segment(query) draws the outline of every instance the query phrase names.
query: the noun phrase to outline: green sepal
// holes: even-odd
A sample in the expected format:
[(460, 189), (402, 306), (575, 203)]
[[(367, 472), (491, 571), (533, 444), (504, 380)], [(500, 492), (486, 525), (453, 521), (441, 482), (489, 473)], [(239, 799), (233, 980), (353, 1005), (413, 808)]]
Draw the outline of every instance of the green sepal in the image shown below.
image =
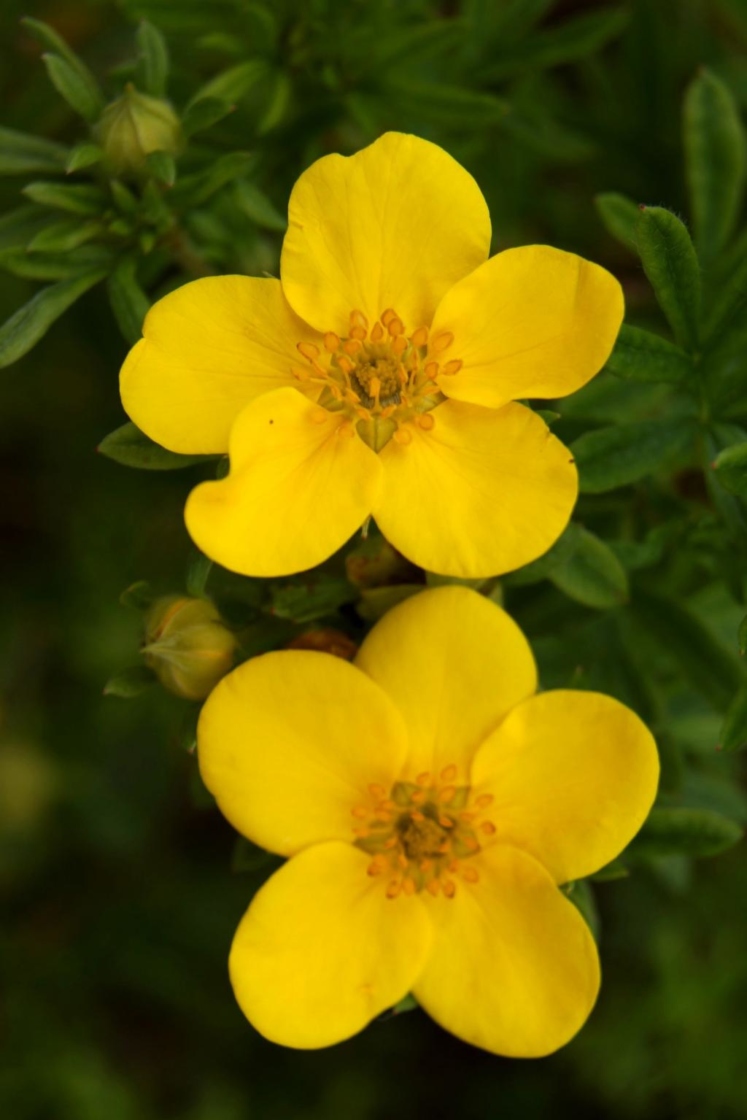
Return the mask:
[(119, 698), (128, 699), (134, 698), (157, 682), (155, 675), (146, 666), (134, 666), (116, 674), (108, 680), (103, 690), (104, 696), (114, 696)]
[(661, 207), (641, 207), (636, 229), (637, 246), (646, 275), (653, 287), (658, 301), (670, 324), (677, 343), (691, 351), (698, 349), (701, 289), (699, 266), (694, 246), (685, 225), (675, 214)]
[(683, 125), (687, 175), (696, 245), (703, 260), (710, 260), (726, 245), (735, 225), (740, 208), (745, 180), (745, 138), (737, 105), (727, 86), (709, 70), (703, 68), (687, 89), (684, 101)]
[(694, 434), (694, 425), (689, 420), (641, 421), (602, 428), (584, 434), (570, 445), (579, 473), (579, 486), (582, 493), (602, 493), (640, 480), (669, 462), (686, 449)]
[(595, 196), (594, 203), (598, 213), (606, 229), (614, 238), (627, 247), (634, 250), (637, 248), (636, 231), (640, 209), (638, 205), (624, 195), (616, 192), (603, 192)]
[(64, 146), (42, 138), (7, 128), (0, 128), (0, 176), (21, 175), (43, 173), (58, 174), (64, 172), (69, 152)]
[(41, 290), (31, 300), (12, 315), (0, 328), (0, 369), (9, 366), (28, 352), (42, 338), (53, 323), (86, 292), (105, 277), (107, 271), (98, 268), (85, 272), (73, 279), (65, 280)]
[(359, 597), (359, 591), (345, 578), (321, 572), (312, 573), (298, 581), (273, 585), (271, 589), (270, 613), (279, 618), (291, 620), (297, 623), (306, 623), (334, 613), (343, 605), (354, 602)]
[(134, 583), (129, 586), (120, 594), (119, 601), (122, 606), (141, 612), (148, 610), (155, 600), (156, 596), (148, 582), (140, 580)]
[(677, 855), (692, 857), (705, 857), (715, 855), (733, 846), (742, 838), (743, 832), (739, 825), (730, 819), (710, 810), (678, 807), (674, 808), (655, 807), (641, 830), (625, 852), (625, 859), (646, 859)]
[(169, 56), (166, 42), (159, 30), (146, 20), (142, 20), (138, 28), (136, 38), (139, 54), (136, 75), (136, 85), (151, 96), (161, 98), (165, 96), (169, 69)]
[(132, 423), (128, 422), (105, 437), (97, 447), (98, 452), (122, 465), (140, 469), (162, 471), (180, 469), (215, 459), (213, 455), (182, 455), (170, 451), (151, 440)]
[(624, 324), (621, 329), (605, 368), (621, 379), (643, 382), (679, 383), (693, 373), (693, 363), (689, 355), (662, 337), (651, 332)]
[(581, 914), (589, 928), (596, 942), (599, 942), (601, 928), (600, 919), (592, 886), (588, 880), (582, 879), (567, 883), (561, 889), (565, 895)]
[(747, 682), (745, 682), (736, 694), (726, 712), (719, 736), (719, 748), (726, 752), (731, 752), (741, 750), (747, 747)]

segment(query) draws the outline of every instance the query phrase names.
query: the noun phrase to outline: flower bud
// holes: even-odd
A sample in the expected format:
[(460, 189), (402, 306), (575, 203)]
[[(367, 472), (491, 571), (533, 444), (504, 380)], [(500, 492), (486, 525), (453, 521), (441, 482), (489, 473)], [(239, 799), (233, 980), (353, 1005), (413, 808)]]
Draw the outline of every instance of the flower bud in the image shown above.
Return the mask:
[(156, 601), (148, 614), (146, 622), (146, 642), (142, 651), (146, 662), (166, 689), (185, 699), (196, 700), (204, 699), (218, 682), (233, 666), (238, 642), (234, 634), (226, 628), (213, 604), (206, 600), (174, 596), (167, 596)]
[(325, 627), (307, 631), (291, 639), (286, 645), (286, 649), (294, 649), (309, 650), (328, 653), (345, 660), (352, 660), (358, 650), (358, 646), (352, 639), (342, 632), (333, 628)]
[(162, 151), (175, 155), (181, 149), (181, 128), (179, 118), (167, 101), (140, 93), (130, 82), (121, 96), (105, 108), (95, 130), (96, 139), (104, 151), (106, 163), (110, 171), (117, 176), (136, 176), (143, 169), (146, 158), (151, 152)]

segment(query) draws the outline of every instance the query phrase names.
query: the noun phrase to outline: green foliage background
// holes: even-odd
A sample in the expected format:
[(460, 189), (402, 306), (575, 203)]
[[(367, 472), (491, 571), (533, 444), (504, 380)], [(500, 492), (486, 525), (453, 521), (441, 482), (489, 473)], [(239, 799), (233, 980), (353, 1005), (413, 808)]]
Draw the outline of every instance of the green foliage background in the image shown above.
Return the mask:
[[(740, 112), (747, 103), (747, 4), (742, 0), (633, 0), (605, 4), (542, 0), (176, 0), (58, 0), (26, 4), (5, 0), (0, 17), (1, 126), (71, 146), (90, 142), (86, 127), (50, 84), (25, 15), (50, 22), (90, 67), (110, 99), (149, 75), (135, 59), (135, 32), (142, 18), (162, 31), (171, 57), (168, 96), (179, 110), (202, 99), (203, 124), (175, 163), (152, 164), (150, 196), (137, 184), (105, 198), (100, 227), (76, 250), (68, 237), (92, 216), (59, 214), (42, 187), (25, 217), (0, 223), (0, 322), (41, 288), (99, 268), (98, 281), (0, 381), (0, 477), (4, 539), (0, 593), (0, 884), (4, 915), (0, 930), (0, 1114), (14, 1120), (374, 1120), (396, 1114), (473, 1118), (560, 1115), (667, 1120), (739, 1120), (747, 1099), (747, 976), (744, 853), (733, 845), (747, 816), (741, 755), (714, 751), (747, 738), (747, 700), (737, 631), (745, 613), (747, 386), (747, 238), (740, 226)], [(583, 1032), (564, 1052), (537, 1063), (507, 1062), (478, 1053), (443, 1034), (417, 1011), (372, 1025), (360, 1038), (328, 1052), (304, 1055), (265, 1044), (244, 1021), (231, 996), (224, 964), (233, 928), (267, 869), (235, 839), (197, 784), (190, 742), (193, 708), (154, 687), (129, 700), (102, 694), (106, 682), (137, 662), (142, 620), (117, 602), (123, 588), (143, 578), (164, 593), (205, 584), (180, 519), (185, 490), (215, 465), (135, 472), (94, 453), (103, 437), (123, 423), (116, 374), (148, 299), (206, 271), (276, 272), (287, 195), (303, 167), (327, 150), (355, 151), (388, 127), (417, 132), (442, 144), (476, 175), (494, 215), (494, 249), (540, 240), (581, 253), (609, 267), (625, 284), (629, 324), (681, 345), (682, 351), (628, 331), (605, 372), (583, 392), (556, 405), (555, 431), (575, 448), (584, 489), (572, 529), (548, 557), (493, 587), (533, 641), (545, 686), (596, 687), (625, 699), (654, 726), (663, 755), (662, 796), (646, 832), (624, 858), (625, 878), (576, 886), (576, 898), (597, 910), (605, 975), (600, 1004)], [(245, 653), (280, 644), (312, 622), (334, 623), (356, 637), (377, 609), (376, 594), (360, 598), (339, 557), (312, 584), (283, 580), (261, 588), (211, 571), (207, 589), (246, 630)], [(95, 185), (96, 164), (65, 177), (61, 154), (47, 151), (30, 173), (0, 178), (0, 213), (15, 213), (26, 181)], [(703, 333), (692, 338), (698, 277), (703, 276)], [(45, 254), (27, 254), (28, 240), (53, 224)], [(696, 234), (699, 262), (675, 214)], [(24, 154), (5, 137), (1, 159)]]

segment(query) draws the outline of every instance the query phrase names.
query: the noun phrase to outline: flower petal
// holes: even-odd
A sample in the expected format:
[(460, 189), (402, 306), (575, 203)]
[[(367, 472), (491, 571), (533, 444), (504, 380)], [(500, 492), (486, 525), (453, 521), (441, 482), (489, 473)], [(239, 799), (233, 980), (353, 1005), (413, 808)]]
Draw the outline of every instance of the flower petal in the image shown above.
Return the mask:
[(186, 525), (197, 546), (215, 561), (236, 572), (257, 577), (281, 576), (308, 569), (330, 557), (362, 524), (378, 496), (382, 471), (377, 456), (357, 436), (348, 422), (310, 402), (294, 389), (284, 388), (263, 395), (244, 409), (233, 427), (230, 440), (231, 473), (221, 481), (204, 483), (191, 492), (185, 511)]
[(184, 285), (157, 302), (146, 315), (142, 338), (129, 353), (120, 375), (122, 402), (129, 416), (148, 436), (176, 453), (219, 453), (227, 450), (231, 425), (247, 403), (262, 393), (286, 385), (298, 385), (291, 370), (304, 364), (296, 349), (296, 343), (319, 338), (290, 310), (278, 280), (229, 275), (204, 278)]
[(473, 177), (439, 146), (414, 136), (391, 132), (351, 157), (330, 154), (314, 163), (298, 180), (289, 199), (289, 226), (282, 249), (281, 275), (284, 292), (296, 312), (317, 330), (348, 333), (350, 311), (359, 309), (373, 321), (387, 308), (394, 307), (409, 331), (428, 324), (443, 293), (487, 258), (490, 242), (490, 218), (485, 201)]
[(433, 942), (426, 968), (412, 991), (423, 1007), (441, 1026), (465, 1041), (497, 1054), (513, 1057), (539, 1057), (551, 1053), (568, 1042), (584, 1023), (594, 1005), (600, 982), (598, 957), (593, 938), (578, 910), (562, 894), (544, 868), (528, 855), (510, 847), (494, 846), (473, 858), (481, 880), (474, 884), (459, 882), (454, 898), (424, 896), (434, 924)]
[(440, 377), (440, 389), (453, 399), (495, 408), (518, 398), (556, 398), (577, 391), (603, 367), (613, 347), (623, 319), (624, 301), (620, 283), (606, 270), (575, 255), (548, 246), (529, 246), (500, 252), (447, 292), (436, 311), (432, 335), (451, 331), (455, 340), (443, 357), (464, 362), (458, 374)]
[(392, 439), (379, 454), (385, 473), (380, 500), (374, 507), (374, 516), (386, 538), (410, 560), (436, 573), (471, 578), (494, 576), (525, 565), (547, 551), (567, 526), (577, 495), (577, 473), (570, 453), (534, 412), (514, 402), (496, 411), (448, 400), (431, 411), (435, 426), (426, 432), (415, 424), (407, 425), (413, 439), (406, 446)]
[(407, 994), (424, 965), (431, 938), (431, 927), (425, 908), (418, 896), (387, 900), (380, 882), (365, 874), (370, 857), (348, 844), (329, 843), (312, 847), (293, 858), (260, 889), (238, 928), (230, 954), (229, 968), (235, 995), (245, 1015), (258, 1031), (275, 1043), (302, 1049), (320, 1048), (347, 1039)]
[(452, 586), (421, 592), (390, 610), (365, 639), (354, 663), (382, 687), (405, 718), (410, 741), (407, 769), (410, 778), (427, 771), (435, 774), (454, 763), (459, 769), (458, 781), (466, 781), (474, 751), (511, 708), (536, 690), (536, 670), (530, 647), (516, 623), (497, 605), (468, 588)]
[(495, 797), (490, 812), (497, 829), (496, 842), (511, 844), (534, 855), (560, 883), (592, 874), (619, 854), (641, 827), (655, 799), (659, 772), (658, 753), (652, 735), (634, 712), (611, 697), (591, 692), (558, 690), (536, 695), (515, 708), (478, 751), (473, 767), (473, 782), (477, 792), (488, 792)]
[(210, 695), (199, 718), (198, 751), (201, 775), (225, 816), (237, 829), (263, 847), (288, 856), (312, 844), (328, 840), (354, 841), (355, 806), (371, 801), (367, 786), (375, 782), (389, 789), (397, 777), (407, 753), (407, 733), (399, 713), (380, 687), (348, 662), (329, 654), (286, 649), (250, 659), (224, 678)]

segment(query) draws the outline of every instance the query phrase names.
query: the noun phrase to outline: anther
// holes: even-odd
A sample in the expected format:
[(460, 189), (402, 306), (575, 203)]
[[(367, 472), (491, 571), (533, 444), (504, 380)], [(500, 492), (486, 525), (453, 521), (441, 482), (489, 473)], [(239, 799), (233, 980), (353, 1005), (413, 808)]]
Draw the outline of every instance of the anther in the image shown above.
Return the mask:
[(350, 329), (350, 337), (358, 340), (362, 342), (367, 338), (367, 332), (365, 328), (361, 326), (355, 326)]
[(351, 328), (361, 327), (366, 331), (368, 327), (368, 320), (365, 314), (359, 310), (353, 310), (350, 314), (350, 320)]
[(430, 350), (435, 353), (440, 353), (452, 345), (454, 338), (453, 332), (445, 331), (438, 334), (430, 340)]
[(459, 360), (452, 360), (445, 363), (442, 369), (442, 374), (449, 376), (457, 374), (463, 366), (463, 361)]
[(430, 772), (423, 772), (416, 776), (416, 784), (423, 787), (426, 787), (430, 785), (432, 780)]
[(405, 895), (410, 896), (414, 894), (416, 889), (416, 885), (414, 880), (410, 877), (406, 877), (403, 881), (402, 888)]
[(386, 891), (386, 897), (393, 900), (399, 896), (401, 889), (401, 884), (399, 880), (391, 880), (387, 886)]
[(410, 338), (411, 345), (416, 348), (420, 348), (427, 345), (429, 332), (427, 327), (424, 326), (417, 329)]
[(352, 815), (359, 819), (363, 819), (369, 816), (369, 809), (364, 806), (355, 806), (352, 810)]
[(292, 372), (295, 377), (299, 380), (303, 382), (307, 382), (311, 380), (311, 375), (308, 370), (299, 368), (293, 368)]
[(443, 894), (448, 898), (454, 898), (456, 891), (456, 884), (451, 880), (444, 880), (442, 884)]
[(417, 809), (413, 809), (410, 813), (411, 819), (419, 823), (424, 821), (426, 818), (424, 814)]
[(439, 792), (438, 799), (440, 802), (445, 804), (452, 800), (456, 792), (456, 788), (453, 786), (446, 786)]
[(317, 407), (310, 415), (311, 422), (315, 424), (320, 424), (326, 422), (329, 417), (329, 413), (323, 407)]
[[(407, 348), (408, 342), (402, 333), (393, 338), (391, 345), (392, 352), (397, 356), (401, 356)], [(390, 332), (391, 330), (391, 323), (390, 325)]]
[(437, 378), (439, 371), (439, 363), (435, 361), (428, 361), (424, 368), (424, 374), (428, 380), (434, 380)]
[(402, 335), (404, 332), (404, 325), (401, 319), (395, 315), (387, 321), (386, 326), (388, 332), (392, 338)]
[(312, 343), (304, 342), (299, 342), (297, 345), (297, 350), (308, 360), (312, 362), (319, 357), (320, 353), (319, 347)]
[(492, 804), (494, 800), (494, 796), (490, 794), (483, 794), (476, 798), (474, 804), (476, 808), (481, 809), (486, 808)]
[(386, 788), (379, 784), (373, 783), (368, 786), (368, 790), (371, 795), (375, 798), (384, 798), (386, 794)]
[(454, 824), (453, 820), (449, 817), (444, 815), (438, 815), (438, 822), (443, 828), (450, 829), (452, 828)]
[(453, 782), (457, 776), (458, 770), (456, 765), (452, 764), (443, 769), (440, 773), (441, 780), (445, 782)]
[(337, 350), (340, 346), (341, 341), (338, 335), (333, 332), (327, 332), (324, 336), (324, 345), (327, 351), (331, 353)]
[(473, 866), (467, 866), (461, 869), (462, 878), (466, 881), (472, 883), (477, 883), (479, 880), (479, 873)]
[(426, 799), (426, 793), (422, 789), (414, 790), (411, 796), (411, 802), (414, 804), (419, 805), (424, 803)]
[(430, 412), (418, 415), (416, 422), (421, 429), (425, 431), (431, 431), (435, 425), (435, 419), (432, 414)]
[(386, 328), (391, 320), (398, 317), (396, 313), (393, 308), (386, 308), (380, 316), (380, 320), (384, 327)]
[(343, 348), (346, 353), (353, 356), (359, 352), (362, 348), (362, 344), (360, 340), (354, 337), (350, 337), (343, 345)]
[(386, 869), (386, 861), (382, 861), (377, 856), (368, 867), (367, 872), (369, 876), (375, 876), (380, 874)]
[(384, 336), (384, 329), (381, 323), (377, 321), (372, 328), (370, 338), (373, 343), (377, 343), (381, 342)]
[(353, 363), (350, 362), (348, 358), (342, 356), (337, 359), (337, 363), (341, 370), (346, 374), (350, 374), (353, 370), (355, 368)]
[(400, 445), (405, 446), (412, 442), (412, 434), (410, 430), (406, 428), (399, 428), (393, 435), (393, 439), (397, 441)]
[(354, 426), (348, 421), (345, 421), (339, 425), (338, 430), (339, 435), (344, 438), (352, 438), (355, 434)]
[(433, 878), (426, 883), (426, 888), (435, 898), (440, 893), (441, 887), (440, 882), (438, 878)]
[(496, 830), (496, 826), (490, 821), (486, 821), (479, 824), (479, 829), (486, 835), (491, 835), (495, 834)]

